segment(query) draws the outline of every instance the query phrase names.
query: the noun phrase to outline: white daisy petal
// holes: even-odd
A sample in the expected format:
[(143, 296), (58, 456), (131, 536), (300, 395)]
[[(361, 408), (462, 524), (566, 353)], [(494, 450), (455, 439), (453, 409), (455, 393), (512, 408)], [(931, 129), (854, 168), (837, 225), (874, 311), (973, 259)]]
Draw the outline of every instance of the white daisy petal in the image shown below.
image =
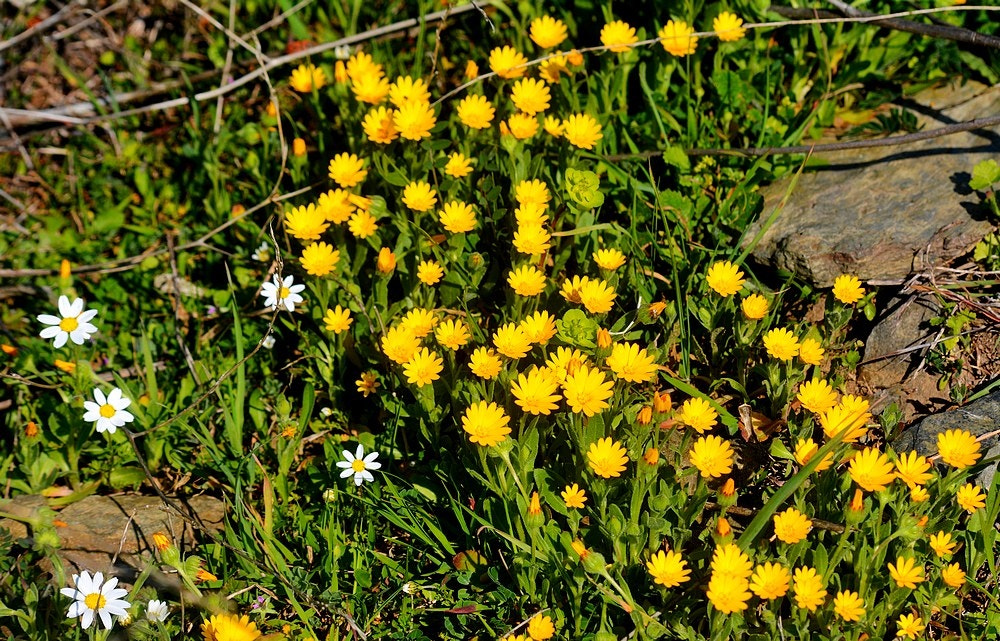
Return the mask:
[(55, 336), (55, 340), (53, 344), (54, 348), (58, 349), (64, 346), (69, 338), (69, 334), (61, 331)]
[(382, 466), (382, 464), (378, 462), (368, 462), (370, 463), (366, 463), (366, 469), (371, 470), (379, 470)]
[(360, 486), (363, 482), (363, 473), (356, 473), (354, 477), (354, 481), (356, 485), (356, 486)]
[(63, 315), (65, 316), (78, 317), (83, 311), (84, 305), (84, 301), (80, 298), (75, 298), (73, 302), (70, 305), (70, 312)]
[(353, 469), (349, 467), (346, 469), (340, 474), (340, 478), (346, 478), (353, 475), (354, 473)]
[(87, 324), (98, 314), (98, 310), (94, 309), (90, 309), (81, 313), (77, 318), (78, 323), (82, 324)]
[(373, 482), (374, 481), (374, 477), (369, 471), (365, 470), (357, 474), (365, 480), (369, 482)]
[(351, 468), (351, 463), (347, 461), (338, 461), (336, 464), (337, 467), (344, 468)]
[[(36, 317), (38, 321), (44, 324), (49, 325), (53, 325), (58, 326), (62, 319), (59, 317), (47, 314), (41, 314)], [(53, 329), (52, 327), (47, 329)]]
[(81, 622), (81, 626), (84, 630), (88, 629), (94, 620), (94, 610), (88, 608), (82, 613)]
[(359, 458), (364, 460), (364, 450), (363, 445), (359, 444), (356, 450), (355, 457), (357, 459)]
[(76, 618), (80, 616), (87, 610), (86, 606), (84, 602), (79, 600), (75, 601), (71, 604), (67, 613), (67, 618)]
[(111, 615), (106, 608), (102, 608), (96, 612), (100, 615), (101, 620), (104, 625), (105, 629), (111, 630), (113, 624), (112, 622)]
[(74, 313), (73, 308), (69, 301), (68, 297), (64, 295), (61, 295), (58, 300), (57, 305), (60, 314), (63, 318), (67, 317), (75, 316), (80, 312)]

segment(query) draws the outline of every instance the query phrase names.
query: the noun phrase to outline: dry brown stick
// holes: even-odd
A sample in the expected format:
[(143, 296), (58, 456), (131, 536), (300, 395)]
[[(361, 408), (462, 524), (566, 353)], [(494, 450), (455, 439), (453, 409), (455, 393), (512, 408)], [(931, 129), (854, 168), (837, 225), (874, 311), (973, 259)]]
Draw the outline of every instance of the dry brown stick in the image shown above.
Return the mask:
[(7, 40), (0, 43), (0, 52), (12, 47), (57, 23), (62, 20), (69, 11), (84, 4), (86, 0), (75, 0), (72, 2), (68, 3), (52, 15), (19, 34)]

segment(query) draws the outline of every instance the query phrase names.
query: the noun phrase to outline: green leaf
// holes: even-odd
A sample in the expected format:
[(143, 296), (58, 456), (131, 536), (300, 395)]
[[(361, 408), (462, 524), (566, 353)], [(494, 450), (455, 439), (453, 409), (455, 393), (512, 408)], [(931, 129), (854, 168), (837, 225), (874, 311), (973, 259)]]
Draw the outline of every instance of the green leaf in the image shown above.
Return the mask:
[(690, 170), (690, 162), (688, 157), (682, 148), (674, 146), (668, 146), (663, 150), (662, 159), (668, 164), (676, 167), (686, 172)]
[(982, 161), (975, 166), (969, 184), (970, 188), (977, 190), (984, 190), (989, 188), (995, 183), (1000, 182), (1000, 165), (996, 160), (990, 159)]

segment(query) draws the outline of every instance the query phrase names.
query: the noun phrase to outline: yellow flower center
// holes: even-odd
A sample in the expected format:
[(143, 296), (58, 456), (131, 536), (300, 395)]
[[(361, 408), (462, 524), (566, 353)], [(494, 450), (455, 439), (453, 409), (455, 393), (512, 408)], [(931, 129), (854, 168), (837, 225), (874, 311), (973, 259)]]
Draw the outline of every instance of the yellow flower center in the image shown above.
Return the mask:
[(100, 407), (99, 413), (105, 418), (110, 418), (114, 416), (117, 410), (110, 404), (106, 403)]
[(99, 610), (105, 607), (107, 602), (105, 597), (100, 592), (96, 592), (86, 596), (84, 602), (87, 608), (94, 610)]
[(71, 332), (77, 329), (79, 325), (78, 320), (74, 317), (68, 317), (62, 319), (59, 324), (60, 329), (61, 329), (65, 332)]
[(288, 298), (291, 293), (288, 287), (282, 286), (278, 292), (278, 299), (281, 300)]
[(356, 472), (364, 471), (367, 468), (363, 459), (355, 459), (351, 465), (352, 469)]

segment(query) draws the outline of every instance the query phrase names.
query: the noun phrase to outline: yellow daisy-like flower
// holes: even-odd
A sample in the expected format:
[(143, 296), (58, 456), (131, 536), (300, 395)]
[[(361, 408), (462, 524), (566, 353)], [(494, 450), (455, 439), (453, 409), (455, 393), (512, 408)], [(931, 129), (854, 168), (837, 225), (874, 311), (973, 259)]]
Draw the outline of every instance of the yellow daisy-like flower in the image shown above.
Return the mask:
[(617, 296), (614, 290), (606, 281), (599, 279), (594, 279), (587, 282), (582, 285), (579, 291), (581, 302), (588, 311), (593, 314), (606, 313), (612, 309), (614, 301)]
[(314, 240), (319, 239), (321, 234), (326, 231), (329, 226), (323, 213), (317, 209), (313, 203), (308, 205), (296, 207), (285, 216), (285, 227), (287, 232), (299, 240)]
[(315, 276), (323, 276), (333, 271), (340, 258), (340, 252), (327, 243), (322, 242), (311, 244), (303, 250), (300, 262), (308, 274)]
[(301, 138), (294, 138), (292, 148), (294, 156), (300, 157), (306, 155), (307, 151), (306, 145), (306, 141)]
[(446, 174), (455, 178), (461, 178), (466, 176), (472, 171), (471, 160), (459, 152), (453, 152), (448, 157), (448, 161), (443, 169)]
[(852, 443), (857, 441), (866, 435), (867, 431), (866, 425), (871, 418), (868, 401), (860, 397), (846, 394), (835, 407), (819, 415), (820, 423), (827, 438), (831, 439), (840, 433), (844, 433), (843, 442)]
[(690, 427), (700, 434), (704, 433), (716, 425), (718, 414), (712, 406), (707, 400), (700, 398), (690, 398), (682, 404), (676, 417), (678, 421)]
[(539, 295), (544, 290), (546, 283), (546, 279), (545, 275), (542, 271), (531, 265), (524, 265), (511, 271), (508, 276), (507, 282), (517, 295), (527, 297)]
[(348, 220), (355, 209), (350, 200), (350, 196), (349, 192), (338, 188), (326, 192), (320, 195), (316, 205), (318, 210), (323, 214), (325, 220), (333, 224), (339, 224)]
[(554, 116), (549, 115), (544, 118), (543, 125), (544, 130), (550, 135), (557, 138), (563, 136), (563, 125), (561, 120)]
[(612, 271), (617, 269), (625, 264), (626, 258), (622, 252), (616, 249), (599, 249), (593, 253), (593, 258), (595, 262), (600, 268)]
[(760, 294), (754, 293), (744, 298), (741, 302), (741, 309), (744, 316), (749, 320), (760, 320), (767, 314), (768, 308), (768, 303), (766, 298)]
[(396, 114), (394, 110), (383, 107), (376, 107), (368, 112), (363, 121), (362, 126), (365, 133), (371, 141), (379, 144), (388, 144), (394, 140), (399, 136), (399, 132), (396, 127), (394, 119)]
[(574, 374), (578, 371), (580, 367), (588, 362), (588, 357), (582, 352), (576, 349), (562, 347), (558, 347), (555, 352), (550, 354), (546, 364), (550, 371), (552, 371), (560, 383), (564, 383), (567, 376)]
[(910, 501), (916, 504), (926, 502), (929, 498), (929, 492), (925, 487), (919, 486), (910, 487)]
[(337, 155), (329, 161), (328, 171), (329, 177), (337, 183), (340, 187), (347, 188), (351, 188), (363, 182), (366, 177), (368, 172), (364, 167), (365, 161), (356, 155), (345, 152)]
[[(794, 453), (795, 459), (799, 465), (804, 466), (808, 464), (819, 450), (819, 445), (810, 439), (802, 438), (797, 441)], [(814, 471), (817, 473), (822, 472), (831, 467), (833, 460), (832, 452), (827, 454)]]
[(532, 344), (546, 344), (557, 332), (556, 322), (554, 317), (545, 310), (531, 314), (521, 321), (520, 325), (527, 335)]
[(420, 339), (410, 329), (400, 326), (395, 326), (388, 330), (381, 340), (381, 344), (383, 352), (390, 360), (398, 364), (403, 365), (410, 360), (420, 347)]
[(653, 554), (646, 564), (647, 570), (657, 584), (670, 588), (675, 587), (690, 580), (691, 569), (687, 568), (687, 563), (677, 551), (664, 551), (660, 550)]
[(304, 64), (299, 66), (291, 73), (290, 84), (293, 89), (300, 93), (308, 93), (321, 88), (326, 84), (326, 79), (324, 71), (312, 64)]
[(211, 616), (209, 620), (202, 623), (201, 628), (205, 641), (254, 641), (260, 637), (261, 633), (257, 628), (256, 623), (251, 623), (247, 615), (240, 616), (236, 614), (219, 614)]
[(679, 21), (669, 20), (658, 32), (661, 44), (666, 51), (675, 56), (681, 57), (695, 53), (698, 38), (692, 35), (696, 31), (684, 21)]
[(817, 414), (821, 414), (835, 407), (839, 401), (839, 395), (826, 380), (816, 379), (801, 384), (796, 398), (804, 408)]
[(925, 627), (924, 623), (920, 617), (912, 614), (904, 614), (899, 617), (897, 621), (897, 632), (898, 636), (913, 640), (916, 639), (922, 635)]
[(368, 54), (362, 51), (358, 51), (350, 57), (346, 65), (346, 71), (349, 79), (354, 80), (366, 76), (371, 76), (382, 77), (384, 74), (382, 65), (374, 62), (373, 58)]
[(714, 551), (710, 565), (713, 577), (724, 576), (730, 576), (745, 580), (752, 575), (752, 563), (748, 555), (740, 549), (736, 543), (727, 543), (717, 547)]
[(451, 233), (463, 233), (468, 232), (474, 229), (476, 225), (476, 216), (474, 211), (469, 204), (459, 201), (448, 201), (444, 206), (439, 215), (439, 219), (445, 230)]
[(847, 591), (841, 591), (834, 597), (833, 606), (835, 614), (846, 622), (851, 622), (858, 621), (864, 616), (866, 611), (864, 601), (857, 592)]
[(543, 16), (535, 19), (531, 22), (529, 29), (529, 36), (534, 43), (543, 49), (557, 46), (563, 42), (567, 36), (567, 25), (562, 21), (549, 16)]
[(607, 365), (616, 377), (627, 381), (639, 383), (652, 381), (656, 378), (657, 368), (654, 358), (636, 344), (628, 343), (616, 343), (606, 361)]
[(592, 150), (597, 142), (604, 137), (601, 131), (601, 125), (595, 118), (585, 113), (571, 114), (567, 119), (563, 121), (563, 135), (570, 144), (582, 149)]
[(471, 336), (465, 323), (459, 320), (446, 320), (439, 325), (435, 330), (435, 335), (439, 344), (451, 350), (456, 351), (468, 343), (471, 338)]
[(929, 541), (929, 545), (938, 557), (944, 557), (951, 556), (957, 547), (957, 542), (953, 540), (951, 534), (940, 530), (939, 532), (930, 536)]
[(378, 226), (374, 217), (369, 212), (361, 210), (356, 210), (350, 217), (348, 221), (348, 229), (356, 238), (363, 239), (369, 237), (376, 233)]
[(473, 353), (470, 359), (469, 367), (473, 374), (481, 378), (488, 380), (496, 377), (502, 369), (502, 362), (493, 350), (483, 347), (479, 347)]
[(568, 55), (560, 53), (547, 58), (539, 63), (538, 68), (539, 76), (548, 82), (553, 84), (559, 82), (561, 74), (571, 75), (571, 72), (568, 67), (569, 59)]
[(980, 444), (970, 431), (960, 429), (951, 429), (937, 435), (937, 445), (940, 458), (946, 463), (958, 469), (964, 469), (976, 463), (980, 456)]
[(405, 205), (412, 210), (420, 212), (428, 211), (437, 203), (436, 192), (426, 181), (411, 181), (404, 189), (402, 199)]
[(383, 101), (389, 92), (390, 86), (387, 80), (383, 76), (369, 75), (365, 75), (351, 80), (351, 90), (357, 100), (363, 103), (377, 105)]
[(511, 391), (516, 403), (524, 412), (534, 415), (548, 415), (558, 408), (558, 402), (563, 397), (558, 393), (559, 387), (559, 381), (546, 369), (533, 366), (528, 372), (519, 374), (518, 379), (511, 385)]
[(461, 122), (468, 127), (475, 129), (483, 129), (488, 128), (495, 115), (495, 110), (493, 106), (484, 96), (474, 94), (467, 96), (461, 100), (457, 108), (457, 114)]
[(731, 42), (741, 40), (745, 35), (746, 29), (742, 27), (743, 20), (731, 12), (721, 12), (713, 21), (713, 29), (720, 40), (724, 42)]
[(441, 265), (437, 261), (429, 260), (419, 262), (417, 270), (417, 278), (426, 285), (432, 286), (439, 282), (444, 275), (444, 271)]
[(575, 483), (566, 486), (560, 494), (567, 508), (576, 509), (582, 509), (587, 499), (586, 492)]
[(418, 141), (431, 136), (430, 131), (437, 122), (436, 115), (432, 106), (426, 102), (410, 101), (398, 107), (393, 116), (393, 121), (401, 137), (408, 140)]
[(926, 484), (933, 475), (930, 471), (931, 465), (928, 459), (924, 456), (919, 455), (914, 450), (906, 454), (900, 455), (896, 462), (897, 477), (910, 487)]
[(802, 567), (795, 571), (793, 583), (794, 596), (797, 606), (814, 612), (822, 604), (827, 594), (822, 582), (822, 578), (814, 568)]
[(617, 20), (604, 25), (600, 33), (600, 39), (602, 44), (607, 47), (610, 51), (619, 53), (628, 51), (631, 45), (638, 41), (635, 29), (623, 21)]
[(805, 539), (812, 527), (812, 522), (806, 515), (794, 508), (789, 508), (784, 511), (774, 516), (773, 521), (775, 536), (781, 541), (788, 544), (793, 544)]
[(582, 413), (589, 418), (609, 407), (607, 400), (613, 395), (613, 381), (607, 381), (603, 372), (595, 368), (591, 368), (582, 364), (575, 372), (567, 374), (563, 382), (564, 395), (567, 403), (573, 413)]
[(797, 355), (799, 351), (799, 344), (797, 338), (788, 330), (784, 328), (774, 328), (766, 333), (763, 338), (763, 343), (768, 354), (773, 358), (783, 361), (789, 361)]
[(707, 587), (706, 596), (714, 608), (725, 615), (743, 611), (748, 608), (747, 602), (752, 596), (749, 590), (749, 583), (747, 579), (727, 574), (717, 575), (713, 574)]
[(474, 60), (469, 60), (466, 64), (464, 75), (467, 80), (471, 80), (479, 76), (479, 69), (477, 64)]
[(407, 377), (407, 381), (414, 384), (419, 388), (438, 380), (443, 369), (443, 361), (436, 352), (431, 351), (425, 347), (418, 351), (413, 356), (403, 367), (403, 373)]
[(418, 102), (429, 103), (431, 97), (428, 85), (422, 78), (418, 78), (414, 79), (407, 75), (398, 77), (396, 81), (390, 85), (389, 99), (392, 104), (398, 107), (410, 102)]
[(462, 419), (463, 430), (470, 435), (470, 442), (486, 447), (493, 446), (505, 440), (512, 430), (508, 425), (510, 420), (503, 408), (492, 402), (481, 401), (468, 408)]
[(399, 326), (411, 332), (418, 338), (422, 338), (428, 335), (437, 323), (438, 319), (434, 312), (430, 310), (422, 308), (414, 308), (407, 313), (400, 321)]
[(804, 364), (818, 366), (822, 363), (823, 356), (825, 352), (820, 343), (814, 339), (810, 338), (805, 338), (800, 342), (798, 355), (800, 359)]
[(706, 281), (709, 287), (723, 297), (727, 297), (736, 293), (742, 288), (745, 281), (744, 274), (736, 265), (729, 261), (721, 261), (713, 264), (707, 272)]
[(568, 302), (578, 304), (582, 302), (580, 291), (585, 284), (589, 283), (590, 279), (586, 276), (574, 276), (564, 281), (559, 294)]
[(537, 614), (530, 620), (527, 628), (528, 634), (532, 641), (545, 641), (553, 636), (555, 632), (554, 624), (551, 618), (545, 615)]
[(845, 304), (852, 304), (864, 297), (865, 291), (861, 285), (861, 281), (855, 276), (845, 274), (837, 277), (834, 283), (832, 293), (836, 299)]
[(788, 592), (791, 576), (790, 570), (779, 563), (768, 563), (757, 565), (749, 581), (750, 590), (761, 599), (772, 600), (782, 597)]
[(941, 577), (944, 582), (951, 587), (958, 588), (962, 586), (966, 580), (966, 574), (958, 563), (952, 563), (941, 569)]
[(510, 133), (516, 138), (520, 140), (524, 140), (532, 137), (538, 132), (539, 126), (538, 117), (524, 113), (517, 113), (510, 116), (507, 122)]
[(376, 270), (383, 275), (391, 273), (395, 269), (396, 263), (396, 256), (388, 247), (382, 247), (379, 252), (376, 259)]
[(551, 96), (549, 88), (543, 81), (530, 78), (524, 78), (514, 83), (511, 92), (511, 99), (517, 109), (532, 116), (546, 110), (550, 104)]
[(526, 70), (525, 66), (528, 61), (524, 55), (509, 46), (505, 46), (495, 48), (490, 52), (489, 59), (489, 65), (492, 71), (494, 72), (501, 78), (511, 79), (523, 76)]
[(375, 393), (380, 385), (380, 384), (377, 380), (376, 374), (371, 372), (366, 372), (361, 374), (360, 378), (355, 382), (358, 392), (362, 394), (366, 398), (371, 394)]
[(551, 236), (549, 232), (540, 226), (521, 226), (515, 232), (513, 242), (514, 247), (518, 252), (529, 255), (538, 255), (543, 253), (549, 249)]
[(522, 206), (531, 204), (538, 205), (543, 213), (547, 208), (548, 204), (551, 199), (551, 195), (547, 186), (542, 180), (535, 179), (521, 181), (515, 186), (514, 197), (517, 203)]
[(541, 227), (548, 223), (549, 218), (546, 213), (547, 205), (534, 203), (530, 202), (526, 202), (515, 209), (515, 219), (518, 227)]
[(513, 359), (518, 359), (526, 356), (530, 349), (532, 344), (526, 332), (517, 324), (513, 323), (509, 323), (501, 326), (494, 334), (493, 339), (494, 345), (499, 353)]
[(326, 330), (338, 334), (348, 329), (353, 321), (350, 314), (350, 310), (337, 305), (334, 309), (327, 309), (323, 319)]
[(587, 454), (589, 465), (595, 474), (603, 478), (618, 478), (625, 469), (629, 459), (627, 452), (621, 444), (609, 437), (605, 437), (591, 444)]
[(849, 466), (849, 474), (853, 481), (864, 490), (870, 492), (883, 491), (895, 478), (894, 467), (885, 454), (874, 448), (866, 448), (852, 457)]
[(965, 510), (971, 515), (977, 510), (985, 507), (986, 495), (979, 486), (967, 483), (960, 487), (956, 495), (956, 500), (960, 507)]
[(895, 565), (891, 563), (888, 564), (889, 574), (898, 587), (903, 587), (915, 589), (917, 585), (925, 580), (924, 568), (923, 565), (918, 565), (914, 559), (901, 556), (898, 556)]
[(334, 69), (334, 79), (339, 84), (343, 84), (349, 81), (346, 65), (343, 60), (337, 60)]
[(689, 452), (690, 463), (699, 470), (700, 475), (704, 478), (717, 478), (732, 472), (733, 458), (733, 451), (730, 443), (717, 436), (708, 436), (697, 439)]

